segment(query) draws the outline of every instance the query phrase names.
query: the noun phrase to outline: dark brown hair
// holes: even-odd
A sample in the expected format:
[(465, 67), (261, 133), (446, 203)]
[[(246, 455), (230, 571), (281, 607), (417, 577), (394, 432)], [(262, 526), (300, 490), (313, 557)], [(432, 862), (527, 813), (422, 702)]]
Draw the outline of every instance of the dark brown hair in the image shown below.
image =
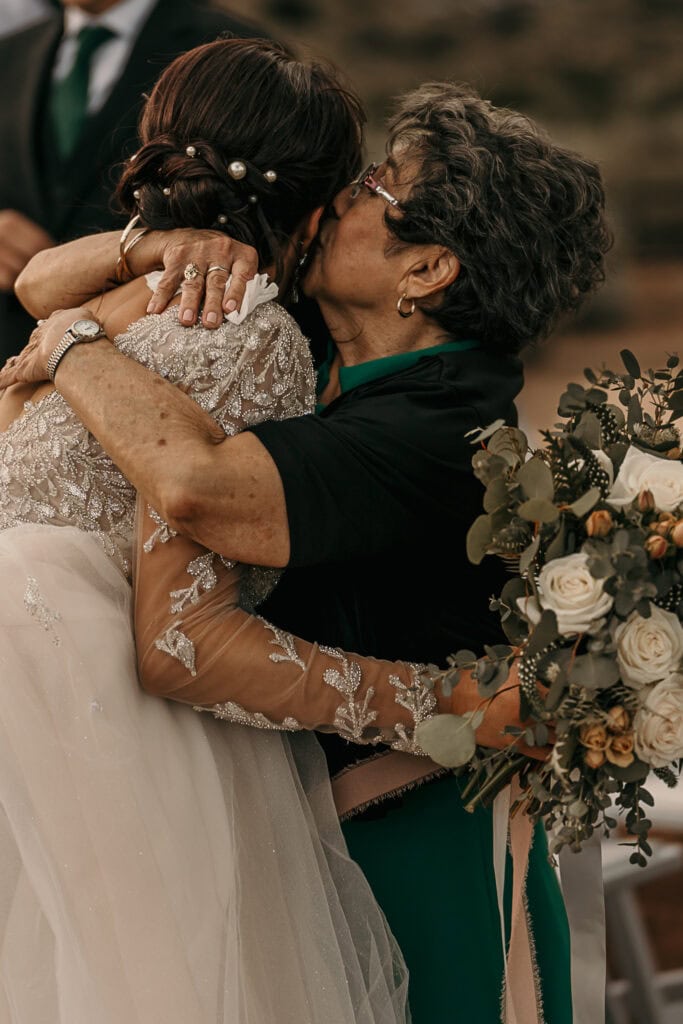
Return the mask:
[(554, 144), (534, 122), (518, 112), (493, 106), (467, 85), (439, 82), (427, 83), (403, 97), (389, 126), (388, 152), (417, 171), (401, 217), (387, 213), (386, 223), (396, 239), (407, 244), (439, 243), (454, 253), (461, 261), (461, 271), (438, 307), (421, 307), (455, 338), (475, 337), (487, 348), (517, 352), (524, 344), (546, 335), (562, 312), (575, 308), (604, 278), (604, 256), (612, 241), (604, 218), (604, 190), (599, 168), (594, 162)]
[[(202, 45), (178, 57), (160, 76), (142, 112), (139, 128), (141, 147), (125, 167), (116, 195), (128, 214), (140, 213), (143, 224), (160, 230), (178, 227), (215, 228), (256, 247), (263, 262), (277, 262), (288, 236), (307, 214), (326, 203), (358, 173), (361, 158), (363, 113), (358, 98), (341, 85), (334, 70), (315, 62), (304, 63), (293, 58), (283, 46), (265, 40), (229, 38)], [(228, 174), (228, 164), (239, 160), (246, 166), (246, 175), (237, 181)], [(263, 175), (273, 170), (277, 177), (271, 182)], [(193, 147), (196, 155), (188, 155), (187, 148)]]

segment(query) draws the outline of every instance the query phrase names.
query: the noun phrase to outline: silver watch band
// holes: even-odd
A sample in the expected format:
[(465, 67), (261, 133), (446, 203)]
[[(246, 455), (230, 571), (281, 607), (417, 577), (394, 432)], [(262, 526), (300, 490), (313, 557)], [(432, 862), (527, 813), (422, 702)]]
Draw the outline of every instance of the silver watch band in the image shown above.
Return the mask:
[(46, 369), (49, 380), (54, 384), (56, 371), (61, 360), (71, 347), (86, 340), (90, 342), (106, 336), (103, 331), (95, 337), (85, 339), (75, 333), (69, 328), (62, 339), (53, 351), (48, 360)]

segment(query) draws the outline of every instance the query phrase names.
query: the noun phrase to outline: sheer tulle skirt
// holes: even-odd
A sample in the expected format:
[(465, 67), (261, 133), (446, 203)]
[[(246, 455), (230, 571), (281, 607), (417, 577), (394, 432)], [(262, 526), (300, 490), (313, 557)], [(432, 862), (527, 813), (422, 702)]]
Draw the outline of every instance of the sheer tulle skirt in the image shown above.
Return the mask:
[(131, 589), (91, 535), (69, 528), (21, 526), (0, 535), (0, 1024), (393, 1024), (407, 1020), (407, 978), (402, 958), (359, 868), (349, 859), (334, 811), (324, 760), (314, 737), (247, 730), (145, 695), (137, 684), (131, 620)]

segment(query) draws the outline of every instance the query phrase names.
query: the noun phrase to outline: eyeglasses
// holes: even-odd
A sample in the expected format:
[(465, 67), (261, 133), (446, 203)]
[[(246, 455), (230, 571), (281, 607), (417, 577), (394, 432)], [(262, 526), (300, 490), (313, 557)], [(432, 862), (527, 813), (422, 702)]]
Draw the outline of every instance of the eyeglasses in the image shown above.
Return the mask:
[(358, 197), (364, 187), (373, 193), (379, 196), (394, 208), (401, 209), (399, 201), (374, 177), (379, 165), (375, 163), (372, 163), (352, 182), (350, 195), (353, 200)]

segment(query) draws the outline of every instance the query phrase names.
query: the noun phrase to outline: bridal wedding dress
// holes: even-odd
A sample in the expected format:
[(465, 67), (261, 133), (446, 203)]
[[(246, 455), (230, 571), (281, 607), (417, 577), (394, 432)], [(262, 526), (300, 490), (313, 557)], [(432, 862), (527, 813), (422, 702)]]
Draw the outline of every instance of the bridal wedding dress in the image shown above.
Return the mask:
[[(148, 695), (138, 685), (132, 623), (131, 571), (136, 494), (55, 390), (26, 408), (0, 438), (0, 1024), (399, 1024), (406, 1021), (407, 971), (362, 873), (348, 857), (331, 797), (324, 759), (313, 735), (245, 728)], [(251, 287), (251, 312), (213, 331), (180, 328), (173, 307), (159, 317), (144, 317), (114, 341), (119, 349), (181, 387), (231, 434), (260, 420), (298, 415), (313, 408), (314, 377), (305, 339), (260, 279)], [(274, 572), (250, 567), (242, 573), (242, 605), (253, 608), (274, 584)]]

